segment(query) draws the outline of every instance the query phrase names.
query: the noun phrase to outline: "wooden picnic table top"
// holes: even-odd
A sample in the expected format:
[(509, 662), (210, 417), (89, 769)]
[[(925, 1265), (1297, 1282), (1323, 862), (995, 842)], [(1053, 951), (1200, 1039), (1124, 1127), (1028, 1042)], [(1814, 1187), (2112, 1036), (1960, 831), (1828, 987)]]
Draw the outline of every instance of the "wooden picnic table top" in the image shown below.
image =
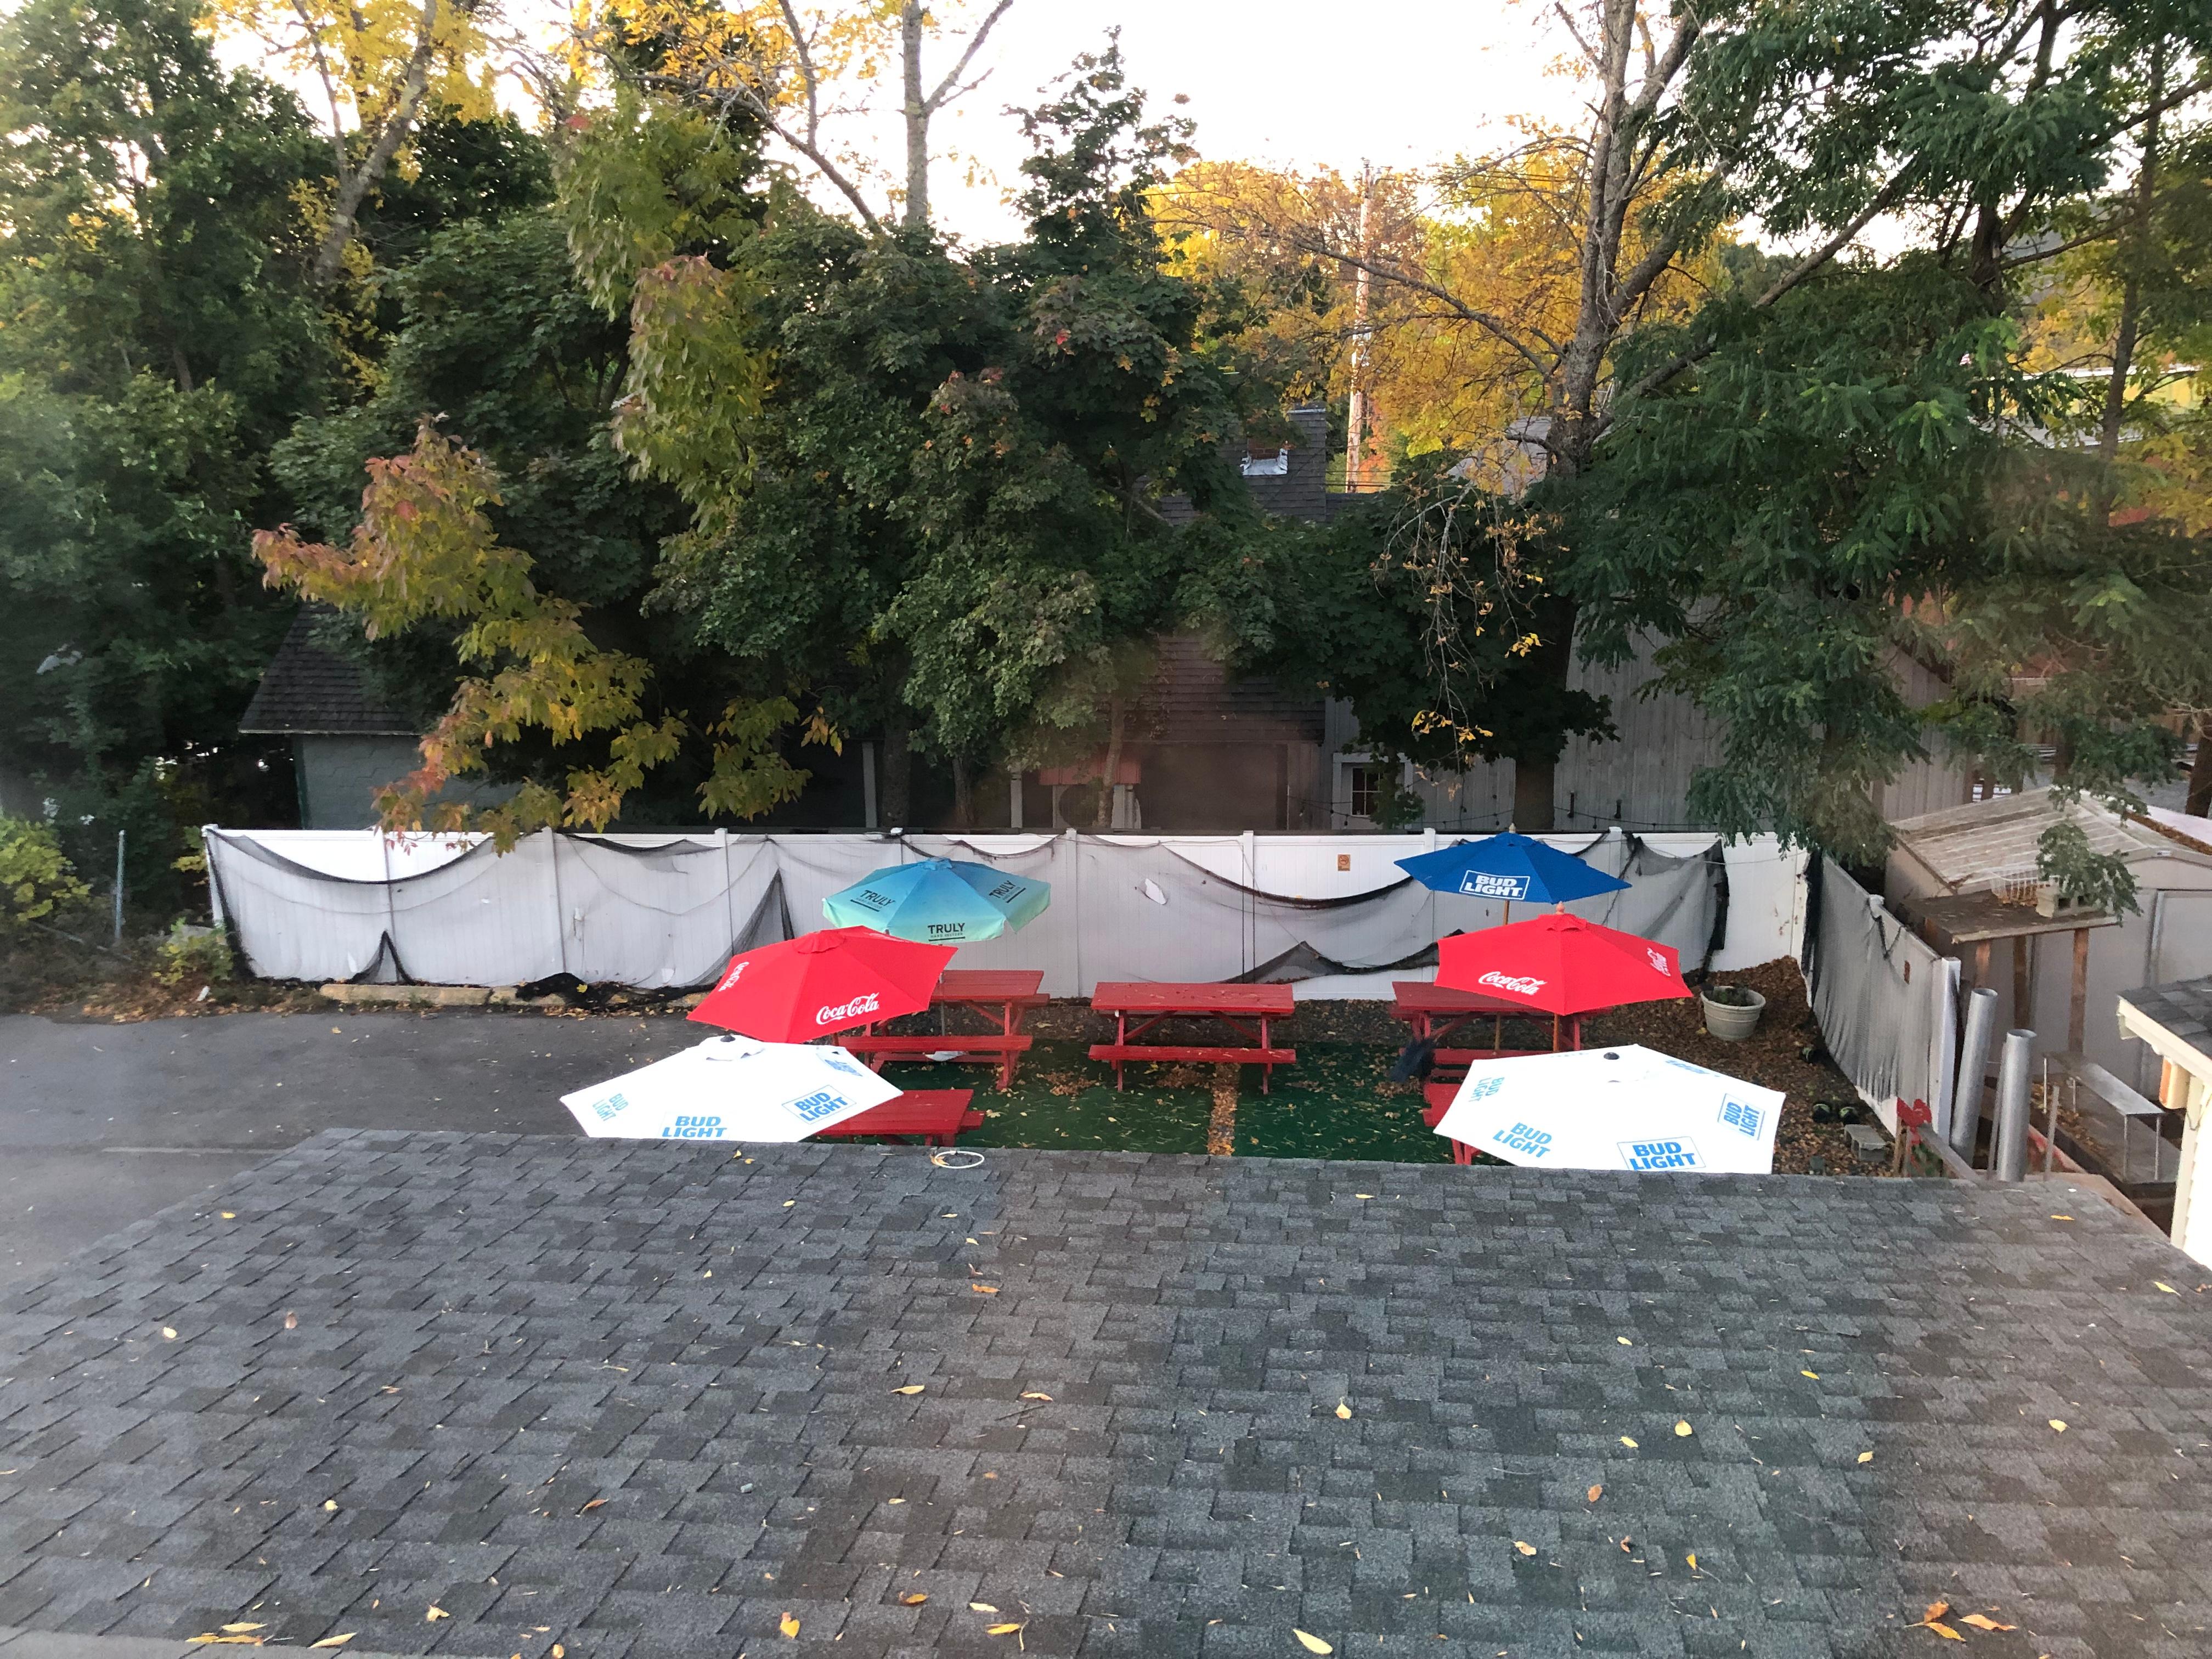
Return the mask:
[(1039, 996), (1043, 970), (1023, 969), (946, 969), (942, 975), (931, 1000), (934, 1002), (961, 1003), (997, 1003)]
[(1393, 981), (1395, 1012), (1440, 1013), (1474, 1012), (1528, 1015), (1536, 1012), (1523, 1004), (1514, 1004), (1474, 993), (1441, 987), (1428, 981)]
[(1103, 981), (1096, 986), (1091, 1005), (1095, 1011), (1121, 1012), (1178, 1013), (1287, 1017), (1295, 1012), (1294, 991), (1289, 984), (1236, 984), (1131, 981)]

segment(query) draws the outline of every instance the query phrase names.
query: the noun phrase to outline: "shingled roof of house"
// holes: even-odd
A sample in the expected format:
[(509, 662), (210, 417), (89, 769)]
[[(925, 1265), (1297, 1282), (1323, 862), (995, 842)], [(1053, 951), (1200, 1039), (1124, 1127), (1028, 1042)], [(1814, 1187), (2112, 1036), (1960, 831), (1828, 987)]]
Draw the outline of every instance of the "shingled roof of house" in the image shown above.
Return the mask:
[(2212, 1649), (2212, 1460), (2203, 1459), (2212, 1340), (2193, 1263), (2088, 1193), (2063, 1183), (1620, 1174), (999, 1148), (975, 1170), (934, 1167), (924, 1148), (684, 1143), (342, 1130), (320, 1135), (0, 1293), (0, 1624), (30, 1627), (8, 1653), (105, 1652), (60, 1635), (203, 1639), (233, 1621), (281, 1644), (544, 1659), (721, 1659), (743, 1652), (1219, 1659), (1380, 1655), (1910, 1659), (1949, 1647), (1974, 1659), (2179, 1659)]
[(240, 726), (241, 733), (291, 735), (418, 736), (410, 724), (374, 694), (359, 667), (318, 642), (318, 623), (331, 615), (325, 606), (303, 605), (265, 671)]

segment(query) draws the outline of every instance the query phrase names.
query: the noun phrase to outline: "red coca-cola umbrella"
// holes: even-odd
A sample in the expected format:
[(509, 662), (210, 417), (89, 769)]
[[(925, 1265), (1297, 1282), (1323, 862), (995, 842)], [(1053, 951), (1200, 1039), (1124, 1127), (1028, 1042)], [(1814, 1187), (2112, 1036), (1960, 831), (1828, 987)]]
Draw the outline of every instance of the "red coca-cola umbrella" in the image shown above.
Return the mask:
[(943, 969), (957, 947), (908, 942), (862, 927), (825, 930), (739, 954), (690, 1018), (768, 1042), (803, 1042), (822, 1035), (926, 1010)]
[(1571, 1016), (1622, 1005), (1689, 997), (1674, 949), (1571, 915), (1556, 913), (1524, 921), (1449, 937), (1440, 942), (1437, 986), (1476, 994), (1557, 1016)]

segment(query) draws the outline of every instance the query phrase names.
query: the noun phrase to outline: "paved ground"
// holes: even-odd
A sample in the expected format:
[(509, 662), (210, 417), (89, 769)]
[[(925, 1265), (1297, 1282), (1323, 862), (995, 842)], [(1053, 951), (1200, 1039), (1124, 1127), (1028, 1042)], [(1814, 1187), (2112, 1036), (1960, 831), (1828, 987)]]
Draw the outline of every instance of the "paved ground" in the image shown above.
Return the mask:
[[(2176, 1659), (2212, 1651), (2208, 1319), (2190, 1263), (2083, 1196), (1902, 1182), (1615, 1176), (1122, 1154), (994, 1152), (979, 1171), (937, 1170), (919, 1152), (811, 1146), (752, 1150), (416, 1133), (321, 1135), (0, 1297), (0, 1625), (173, 1638), (248, 1620), (294, 1644), (351, 1631), (362, 1650), (608, 1659), (728, 1659), (738, 1653), (1297, 1656), (1301, 1629), (1348, 1655), (1987, 1656)], [(2004, 1626), (1958, 1647), (1908, 1623), (1936, 1598)]]
[(0, 1285), (47, 1267), (108, 1232), (228, 1181), (261, 1158), (328, 1127), (368, 1127), (574, 1132), (558, 1095), (697, 1042), (702, 1029), (678, 1019), (552, 1019), (538, 1014), (377, 1012), (289, 1016), (253, 1013), (117, 1025), (0, 1016)]

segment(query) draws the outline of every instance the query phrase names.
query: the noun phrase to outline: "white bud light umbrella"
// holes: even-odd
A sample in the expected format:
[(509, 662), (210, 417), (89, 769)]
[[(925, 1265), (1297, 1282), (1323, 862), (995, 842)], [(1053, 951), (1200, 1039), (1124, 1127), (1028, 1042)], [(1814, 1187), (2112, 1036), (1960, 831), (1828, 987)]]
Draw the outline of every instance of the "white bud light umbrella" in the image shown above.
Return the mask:
[(841, 1048), (814, 1044), (774, 1043), (732, 1036), (714, 1038), (659, 1061), (562, 1098), (589, 1137), (703, 1139), (763, 1142), (796, 1142), (893, 1097), (902, 1091)]
[(1435, 1132), (1513, 1164), (1538, 1168), (1751, 1173), (1771, 1173), (1776, 1131), (1785, 1096), (1638, 1045), (1507, 1059), (1471, 1067)]

